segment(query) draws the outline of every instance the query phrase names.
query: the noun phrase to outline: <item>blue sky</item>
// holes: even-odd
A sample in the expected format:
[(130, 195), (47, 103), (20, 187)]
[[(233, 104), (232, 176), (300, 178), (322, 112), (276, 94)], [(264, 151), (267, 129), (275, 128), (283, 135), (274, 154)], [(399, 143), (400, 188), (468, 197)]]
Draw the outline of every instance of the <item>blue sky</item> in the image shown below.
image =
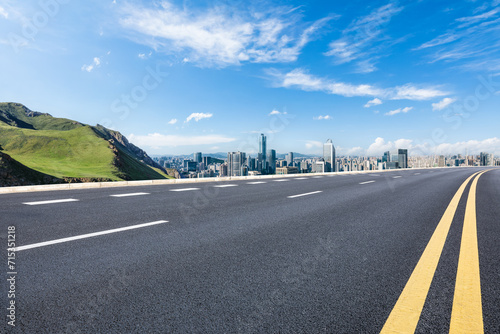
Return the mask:
[(322, 143), (331, 137), (339, 155), (380, 155), (384, 150), (407, 147), (411, 154), (463, 154), (485, 151), (500, 155), (500, 1), (328, 1), (174, 1), (78, 1), (64, 0), (16, 1), (0, 0), (0, 64), (1, 70), (0, 101), (23, 103), (31, 109), (92, 124), (101, 124), (117, 130), (151, 154), (188, 154), (195, 151), (210, 152), (245, 151), (251, 154), (258, 150), (258, 133), (268, 134), (268, 147), (283, 153), (290, 151), (320, 155)]

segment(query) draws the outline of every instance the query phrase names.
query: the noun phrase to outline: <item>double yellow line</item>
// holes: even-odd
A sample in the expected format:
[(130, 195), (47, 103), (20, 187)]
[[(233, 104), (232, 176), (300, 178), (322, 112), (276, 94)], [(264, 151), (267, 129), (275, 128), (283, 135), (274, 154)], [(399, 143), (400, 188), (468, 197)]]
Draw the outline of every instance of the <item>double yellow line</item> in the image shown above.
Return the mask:
[(482, 171), (471, 175), (460, 187), (449, 204), (414, 270), (380, 333), (414, 333), (416, 328), (431, 284), (452, 222), (460, 200), (470, 180), (474, 178), (468, 196), (464, 221), (453, 304), (450, 327), (450, 333), (483, 333), (483, 323), (481, 297), (476, 219), (476, 188), (479, 177), (487, 171)]

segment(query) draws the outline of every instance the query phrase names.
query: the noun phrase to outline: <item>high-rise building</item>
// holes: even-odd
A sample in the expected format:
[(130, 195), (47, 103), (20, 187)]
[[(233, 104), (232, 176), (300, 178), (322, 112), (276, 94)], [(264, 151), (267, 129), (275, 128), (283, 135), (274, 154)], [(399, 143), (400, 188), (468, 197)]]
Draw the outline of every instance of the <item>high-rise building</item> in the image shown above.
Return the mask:
[(408, 168), (408, 150), (406, 149), (398, 149), (398, 167), (401, 168)]
[(336, 171), (336, 167), (335, 148), (333, 144), (331, 139), (328, 139), (326, 143), (324, 143), (323, 148), (323, 157), (325, 164), (325, 172), (334, 172)]
[(246, 154), (243, 152), (228, 152), (228, 156), (227, 160), (228, 166), (228, 176), (241, 176), (243, 175), (242, 170), (243, 167), (246, 159)]
[(293, 157), (293, 152), (289, 152), (286, 156), (286, 157), (287, 166), (291, 166), (293, 165), (294, 155)]
[(263, 171), (267, 170), (267, 159), (266, 155), (267, 145), (266, 146), (267, 139), (265, 135), (261, 133), (259, 139), (259, 154), (258, 158), (261, 170)]
[(309, 165), (307, 161), (303, 160), (302, 160), (299, 165), (300, 167), (299, 169), (301, 173), (307, 173), (309, 169)]
[(200, 163), (203, 162), (202, 155), (202, 153), (200, 152), (195, 152), (193, 155), (193, 159), (196, 163)]
[(269, 172), (270, 174), (274, 174), (276, 171), (276, 151), (273, 149), (271, 149), (267, 151), (268, 166)]
[(325, 161), (324, 161), (321, 159), (316, 161), (313, 166), (313, 172), (316, 173), (321, 173), (325, 172)]
[(388, 162), (392, 161), (390, 159), (390, 151), (386, 151), (385, 153), (384, 151), (384, 154), (382, 158), (382, 162)]
[(256, 159), (249, 156), (247, 159), (248, 170), (251, 171), (255, 171), (256, 169)]
[(446, 165), (446, 160), (444, 156), (442, 155), (440, 155), (438, 159), (438, 167), (445, 167)]
[(197, 163), (195, 161), (189, 160), (184, 160), (183, 163), (183, 170), (187, 172), (193, 172), (197, 170)]
[(491, 154), (484, 152), (480, 152), (480, 166), (493, 166), (493, 160)]

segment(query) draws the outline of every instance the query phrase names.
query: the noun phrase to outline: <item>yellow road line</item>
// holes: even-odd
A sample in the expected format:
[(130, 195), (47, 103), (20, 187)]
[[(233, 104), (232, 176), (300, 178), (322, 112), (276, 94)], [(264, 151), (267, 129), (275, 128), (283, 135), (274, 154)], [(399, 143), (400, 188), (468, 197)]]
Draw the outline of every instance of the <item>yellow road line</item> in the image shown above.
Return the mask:
[(453, 197), (434, 232), (421, 257), (394, 307), (383, 328), (381, 333), (414, 333), (433, 278), (452, 222), (461, 197), (469, 181), (480, 172), (477, 172), (470, 176), (460, 187)]
[(484, 333), (482, 310), (479, 261), (477, 231), (476, 214), (476, 189), (479, 178), (487, 171), (484, 171), (476, 177), (472, 183), (467, 200), (458, 266), (453, 304), (450, 327), (450, 333)]

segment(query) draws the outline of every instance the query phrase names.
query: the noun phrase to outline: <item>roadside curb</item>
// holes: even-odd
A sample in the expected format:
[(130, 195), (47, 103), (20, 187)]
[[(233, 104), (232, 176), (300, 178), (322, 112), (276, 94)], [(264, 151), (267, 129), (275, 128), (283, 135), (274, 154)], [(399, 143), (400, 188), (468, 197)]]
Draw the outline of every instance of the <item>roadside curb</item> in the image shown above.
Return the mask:
[(124, 187), (175, 184), (184, 184), (214, 182), (226, 182), (244, 180), (255, 180), (264, 179), (285, 178), (323, 176), (338, 176), (358, 174), (364, 174), (403, 171), (401, 172), (412, 171), (434, 169), (468, 168), (480, 166), (466, 166), (462, 167), (444, 167), (422, 168), (394, 169), (361, 171), (343, 172), (310, 173), (294, 174), (272, 175), (247, 176), (227, 177), (201, 178), (172, 179), (158, 180), (125, 181), (107, 182), (70, 183), (66, 184), (43, 185), (0, 187), (0, 194), (5, 194), (48, 191), (70, 190), (103, 188)]

